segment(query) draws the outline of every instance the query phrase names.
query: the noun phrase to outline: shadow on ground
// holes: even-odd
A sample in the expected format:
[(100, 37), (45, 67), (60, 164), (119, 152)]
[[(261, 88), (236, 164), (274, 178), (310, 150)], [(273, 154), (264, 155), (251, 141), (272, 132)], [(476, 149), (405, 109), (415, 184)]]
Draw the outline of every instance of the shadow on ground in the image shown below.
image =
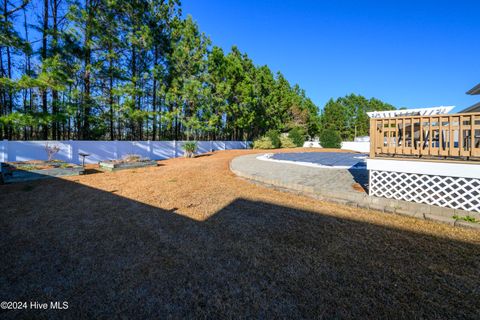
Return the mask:
[(369, 190), (369, 175), (368, 170), (364, 169), (351, 168), (347, 170), (352, 176), (354, 181), (360, 185), (367, 194), (368, 194)]
[(5, 311), (2, 316), (13, 318), (17, 316), (95, 318), (123, 317), (128, 318), (352, 318), (479, 318), (478, 298), (480, 285), (478, 274), (480, 263), (478, 246), (380, 226), (244, 199), (237, 199), (206, 221), (196, 221), (178, 214), (175, 209), (163, 210), (107, 192), (59, 179), (29, 183), (30, 188), (4, 186), (0, 187), (0, 198), (2, 205), (0, 228), (0, 296), (3, 301), (68, 301), (69, 309), (65, 311)]

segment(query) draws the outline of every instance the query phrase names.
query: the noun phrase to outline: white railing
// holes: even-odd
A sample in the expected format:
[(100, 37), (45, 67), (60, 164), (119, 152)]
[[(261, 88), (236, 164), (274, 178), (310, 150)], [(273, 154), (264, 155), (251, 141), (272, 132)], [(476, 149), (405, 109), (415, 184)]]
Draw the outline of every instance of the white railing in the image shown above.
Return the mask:
[[(128, 154), (136, 154), (149, 159), (158, 160), (173, 158), (183, 156), (183, 151), (182, 147), (185, 141), (79, 141), (75, 140), (57, 141), (16, 141), (0, 140), (0, 162), (15, 161), (42, 160), (47, 160), (47, 154), (45, 150), (47, 142), (49, 146), (57, 146), (61, 150), (53, 157), (56, 159), (78, 164), (82, 161), (80, 153), (90, 154), (85, 160), (85, 163), (97, 163), (104, 160), (118, 159)], [(245, 149), (249, 147), (250, 142), (246, 141), (197, 141), (198, 149), (197, 154), (220, 150), (239, 149)]]

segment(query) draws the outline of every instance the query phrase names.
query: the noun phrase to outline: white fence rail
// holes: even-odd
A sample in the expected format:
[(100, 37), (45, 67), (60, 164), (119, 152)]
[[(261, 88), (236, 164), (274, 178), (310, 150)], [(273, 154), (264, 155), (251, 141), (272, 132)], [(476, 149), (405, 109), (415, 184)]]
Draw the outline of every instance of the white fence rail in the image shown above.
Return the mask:
[[(141, 156), (155, 160), (159, 160), (178, 157), (183, 155), (183, 151), (182, 147), (185, 141), (79, 141), (75, 140), (57, 141), (16, 141), (0, 140), (0, 162), (14, 161), (47, 160), (47, 154), (45, 149), (46, 143), (50, 146), (57, 146), (61, 149), (54, 157), (55, 159), (62, 160), (72, 163), (81, 164), (81, 158), (80, 153), (86, 153), (91, 155), (85, 158), (85, 163), (97, 163), (104, 160), (118, 159), (128, 154), (137, 154)], [(249, 141), (197, 141), (198, 149), (197, 154), (220, 150), (239, 149), (246, 149), (249, 145)]]

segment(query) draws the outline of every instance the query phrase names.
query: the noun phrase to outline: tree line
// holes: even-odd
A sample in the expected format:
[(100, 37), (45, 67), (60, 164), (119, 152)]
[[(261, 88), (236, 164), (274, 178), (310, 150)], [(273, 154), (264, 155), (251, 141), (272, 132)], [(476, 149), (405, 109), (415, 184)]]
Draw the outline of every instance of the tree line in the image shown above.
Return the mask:
[(225, 54), (221, 48), (213, 45), (191, 17), (183, 18), (179, 2), (175, 0), (87, 0), (71, 1), (63, 0), (5, 1), (1, 12), (0, 83), (0, 136), (9, 139), (106, 139), (114, 140), (131, 139), (137, 140), (182, 139), (251, 139), (271, 129), (286, 130), (297, 125), (314, 135), (318, 129), (318, 109), (298, 85), (291, 85), (280, 72), (275, 74), (266, 66), (256, 66), (248, 56), (235, 47)]
[[(294, 128), (312, 137), (335, 123), (343, 137), (351, 137), (352, 121), (363, 124), (358, 126), (358, 132), (363, 132), (368, 123), (358, 113), (375, 106), (386, 107), (381, 101), (367, 100), (369, 107), (356, 106), (354, 112), (340, 100), (328, 102), (323, 114), (298, 85), (291, 85), (281, 72), (274, 73), (268, 66), (258, 66), (234, 45), (228, 53), (213, 44), (190, 16), (183, 17), (179, 0), (3, 0), (0, 12), (0, 138), (13, 140), (64, 139), (97, 140), (192, 140), (222, 139), (227, 140), (250, 140), (263, 135), (270, 130), (286, 132)], [(349, 119), (340, 120), (339, 112)]]
[(327, 129), (336, 131), (340, 135), (341, 141), (351, 141), (356, 137), (365, 136), (369, 136), (369, 118), (366, 112), (391, 110), (395, 110), (397, 108), (392, 105), (375, 98), (368, 99), (360, 95), (351, 94), (344, 97), (337, 98), (336, 100), (330, 99), (326, 104), (323, 109), (320, 122), (323, 130)]

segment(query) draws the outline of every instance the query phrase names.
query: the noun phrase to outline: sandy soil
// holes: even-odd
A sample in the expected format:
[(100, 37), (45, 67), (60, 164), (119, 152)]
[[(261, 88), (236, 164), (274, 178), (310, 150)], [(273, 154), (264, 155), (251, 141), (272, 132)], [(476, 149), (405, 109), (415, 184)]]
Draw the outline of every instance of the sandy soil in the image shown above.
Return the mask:
[[(479, 318), (480, 271), (480, 233), (410, 218), (351, 208), (273, 190), (240, 179), (228, 170), (229, 161), (236, 156), (254, 152), (250, 150), (216, 152), (192, 159), (173, 159), (159, 162), (159, 167), (104, 173), (89, 167), (90, 175), (0, 186), (1, 217), (0, 232), (2, 263), (0, 267), (0, 296), (2, 300), (69, 301), (69, 310), (31, 314), (52, 317), (72, 315), (82, 318), (120, 316), (139, 318), (157, 316), (163, 317), (236, 318), (240, 317), (333, 318)], [(13, 317), (27, 313), (10, 311), (4, 314)]]

